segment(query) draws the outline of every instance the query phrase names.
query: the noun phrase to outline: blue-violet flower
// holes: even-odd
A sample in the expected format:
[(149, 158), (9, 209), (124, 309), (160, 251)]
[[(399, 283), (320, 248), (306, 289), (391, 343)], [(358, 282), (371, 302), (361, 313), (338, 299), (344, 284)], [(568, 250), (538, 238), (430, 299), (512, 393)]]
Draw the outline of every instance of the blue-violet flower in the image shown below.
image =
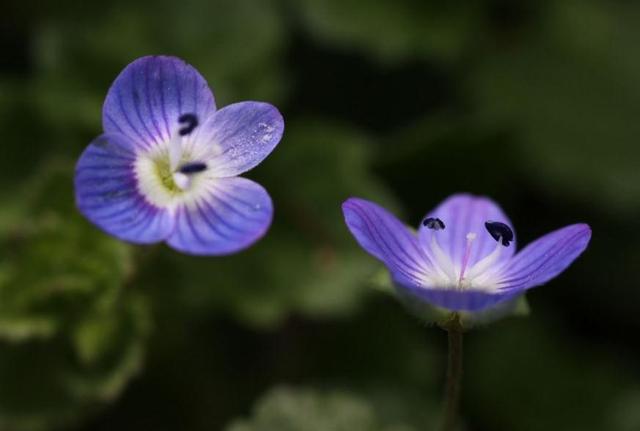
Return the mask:
[(515, 237), (512, 225), (499, 206), (490, 199), (466, 194), (457, 194), (448, 198), (424, 218), (416, 235), (388, 211), (374, 203), (358, 198), (350, 198), (342, 204), (347, 226), (361, 246), (369, 253), (385, 264), (399, 293), (435, 306), (451, 310), (476, 312), (521, 295), (526, 290), (547, 282), (565, 270), (586, 248), (591, 236), (590, 226), (583, 224), (573, 224), (545, 235), (515, 254)]
[(274, 148), (280, 140), (284, 129), (283, 118), (275, 107), (266, 103), (249, 101), (232, 104), (217, 111), (212, 91), (197, 70), (178, 58), (165, 56), (149, 56), (135, 60), (122, 71), (110, 88), (103, 106), (103, 134), (94, 140), (82, 154), (76, 166), (75, 183), (76, 202), (79, 209), (89, 220), (109, 234), (126, 241), (143, 244), (165, 241), (174, 249), (191, 254), (216, 255), (233, 253), (249, 246), (264, 235), (272, 220), (273, 208), (270, 197), (262, 186), (238, 175), (258, 165)]

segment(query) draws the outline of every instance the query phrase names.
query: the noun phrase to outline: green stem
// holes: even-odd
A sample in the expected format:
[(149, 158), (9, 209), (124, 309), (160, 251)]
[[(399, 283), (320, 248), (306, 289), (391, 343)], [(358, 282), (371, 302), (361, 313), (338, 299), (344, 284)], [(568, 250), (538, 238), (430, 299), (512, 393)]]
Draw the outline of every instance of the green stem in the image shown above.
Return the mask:
[(459, 316), (455, 315), (445, 327), (448, 333), (448, 344), (449, 348), (448, 355), (448, 363), (446, 387), (444, 403), (444, 414), (443, 418), (442, 431), (455, 431), (458, 417), (458, 409), (460, 398), (462, 373), (463, 369), (462, 365), (463, 347), (463, 331)]

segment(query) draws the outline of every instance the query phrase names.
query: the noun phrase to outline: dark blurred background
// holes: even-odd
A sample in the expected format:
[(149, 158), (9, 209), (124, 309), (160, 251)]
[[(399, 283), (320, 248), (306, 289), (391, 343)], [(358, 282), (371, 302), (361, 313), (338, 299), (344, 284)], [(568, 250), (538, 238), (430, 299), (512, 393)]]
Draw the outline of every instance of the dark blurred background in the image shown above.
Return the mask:
[[(564, 275), (528, 294), (530, 315), (509, 318), (467, 334), (463, 399), (464, 430), (476, 431), (593, 430), (640, 431), (640, 285), (638, 278), (640, 252), (640, 2), (619, 0), (513, 1), (357, 0), (116, 0), (111, 2), (10, 0), (3, 3), (0, 26), (0, 431), (74, 430), (303, 431), (411, 431), (435, 429), (439, 414), (446, 353), (446, 333), (412, 318), (378, 282), (381, 266), (359, 248), (343, 224), (339, 203), (353, 195), (379, 201), (414, 226), (427, 211), (452, 192), (465, 191), (487, 195), (500, 202), (515, 224), (521, 245), (550, 230), (578, 221), (591, 223), (594, 234), (590, 248)], [(265, 185), (275, 202), (275, 221), (267, 237), (245, 252), (226, 258), (197, 258), (180, 255), (164, 246), (139, 247), (123, 244), (95, 229), (74, 209), (72, 183), (74, 161), (92, 138), (101, 133), (101, 106), (110, 83), (131, 60), (147, 54), (174, 54), (194, 65), (208, 80), (220, 106), (243, 100), (267, 100), (282, 109), (286, 123), (285, 137), (271, 156), (248, 176)]]

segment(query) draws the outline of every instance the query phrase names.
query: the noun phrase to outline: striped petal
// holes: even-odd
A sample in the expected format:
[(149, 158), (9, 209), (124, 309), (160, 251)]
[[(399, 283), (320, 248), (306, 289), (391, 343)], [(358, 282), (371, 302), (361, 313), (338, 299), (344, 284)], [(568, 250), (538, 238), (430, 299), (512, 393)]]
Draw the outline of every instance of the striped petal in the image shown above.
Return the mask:
[(585, 224), (574, 224), (552, 232), (536, 240), (521, 251), (509, 262), (502, 275), (499, 285), (500, 289), (505, 292), (519, 292), (545, 283), (558, 275), (563, 271), (586, 249), (591, 237), (591, 228)]
[(173, 227), (172, 219), (166, 210), (152, 205), (145, 200), (138, 190), (134, 169), (135, 155), (126, 136), (114, 134), (105, 134), (94, 140), (82, 154), (76, 166), (75, 179), (76, 202), (80, 212), (92, 222), (106, 232), (118, 238), (135, 243), (153, 243), (166, 239)]
[[(513, 229), (510, 221), (498, 205), (489, 198), (467, 194), (457, 194), (449, 197), (426, 216), (438, 218), (445, 224), (445, 229), (436, 231), (421, 225), (419, 229), (419, 238), (426, 250), (431, 250), (430, 244), (435, 234), (443, 251), (450, 256), (452, 263), (458, 267), (461, 265), (467, 245), (467, 233), (475, 233), (476, 237), (472, 245), (467, 267), (471, 267), (478, 261), (492, 252), (496, 247), (496, 240), (486, 231), (485, 222), (490, 221), (496, 221), (504, 223)], [(516, 248), (515, 239), (508, 247), (504, 247), (495, 262), (496, 266), (512, 257)]]
[(383, 208), (372, 202), (357, 198), (350, 198), (342, 204), (344, 216), (347, 226), (360, 245), (369, 253), (384, 263), (391, 273), (392, 277), (397, 283), (418, 286), (422, 285), (430, 270), (430, 264), (426, 256), (420, 248), (416, 236), (394, 216)]
[(118, 133), (126, 136), (130, 145), (138, 149), (146, 149), (158, 143), (168, 141), (180, 127), (178, 119), (184, 113), (194, 113), (202, 124), (215, 110), (214, 97), (205, 80), (194, 68), (178, 58), (165, 56), (146, 56), (138, 59), (128, 65), (115, 80), (109, 91), (103, 107), (103, 125), (105, 133)]
[(504, 301), (515, 298), (519, 293), (505, 292), (493, 293), (475, 290), (438, 289), (436, 288), (422, 288), (402, 285), (397, 287), (403, 289), (403, 293), (409, 293), (414, 297), (435, 306), (454, 311), (461, 311), (478, 312), (493, 306)]
[(241, 102), (224, 107), (211, 116), (198, 132), (194, 139), (199, 147), (195, 151), (203, 151), (202, 155), (197, 152), (197, 156), (207, 160), (212, 173), (216, 176), (221, 177), (236, 176), (253, 168), (268, 156), (281, 139), (284, 128), (284, 122), (282, 116), (276, 108), (268, 103), (256, 102)]
[(232, 178), (211, 178), (206, 185), (202, 184), (206, 189), (199, 192), (196, 198), (177, 207), (175, 214), (175, 229), (167, 241), (170, 246), (179, 251), (196, 255), (221, 255), (233, 253), (248, 247), (264, 235), (271, 223), (273, 212), (272, 202), (266, 190), (258, 184), (245, 178), (236, 177)]

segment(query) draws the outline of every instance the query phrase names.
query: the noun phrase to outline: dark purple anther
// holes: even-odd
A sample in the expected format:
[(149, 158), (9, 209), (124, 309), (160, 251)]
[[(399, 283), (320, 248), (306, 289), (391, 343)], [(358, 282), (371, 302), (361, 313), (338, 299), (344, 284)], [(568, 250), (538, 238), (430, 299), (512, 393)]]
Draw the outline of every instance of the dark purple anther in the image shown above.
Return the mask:
[(513, 240), (514, 236), (512, 229), (504, 223), (495, 221), (488, 221), (484, 223), (487, 230), (493, 238), (497, 241), (501, 241), (503, 246), (509, 246), (510, 242)]
[(177, 121), (181, 124), (185, 124), (179, 131), (180, 136), (185, 136), (191, 134), (196, 127), (197, 127), (199, 123), (198, 118), (195, 114), (191, 113), (187, 113), (181, 115)]
[(445, 229), (445, 224), (438, 218), (429, 217), (424, 220), (422, 224), (426, 227), (433, 230), (441, 230)]
[(179, 172), (183, 173), (184, 174), (191, 174), (198, 173), (204, 171), (207, 167), (206, 163), (200, 162), (191, 162), (183, 165), (179, 168)]

